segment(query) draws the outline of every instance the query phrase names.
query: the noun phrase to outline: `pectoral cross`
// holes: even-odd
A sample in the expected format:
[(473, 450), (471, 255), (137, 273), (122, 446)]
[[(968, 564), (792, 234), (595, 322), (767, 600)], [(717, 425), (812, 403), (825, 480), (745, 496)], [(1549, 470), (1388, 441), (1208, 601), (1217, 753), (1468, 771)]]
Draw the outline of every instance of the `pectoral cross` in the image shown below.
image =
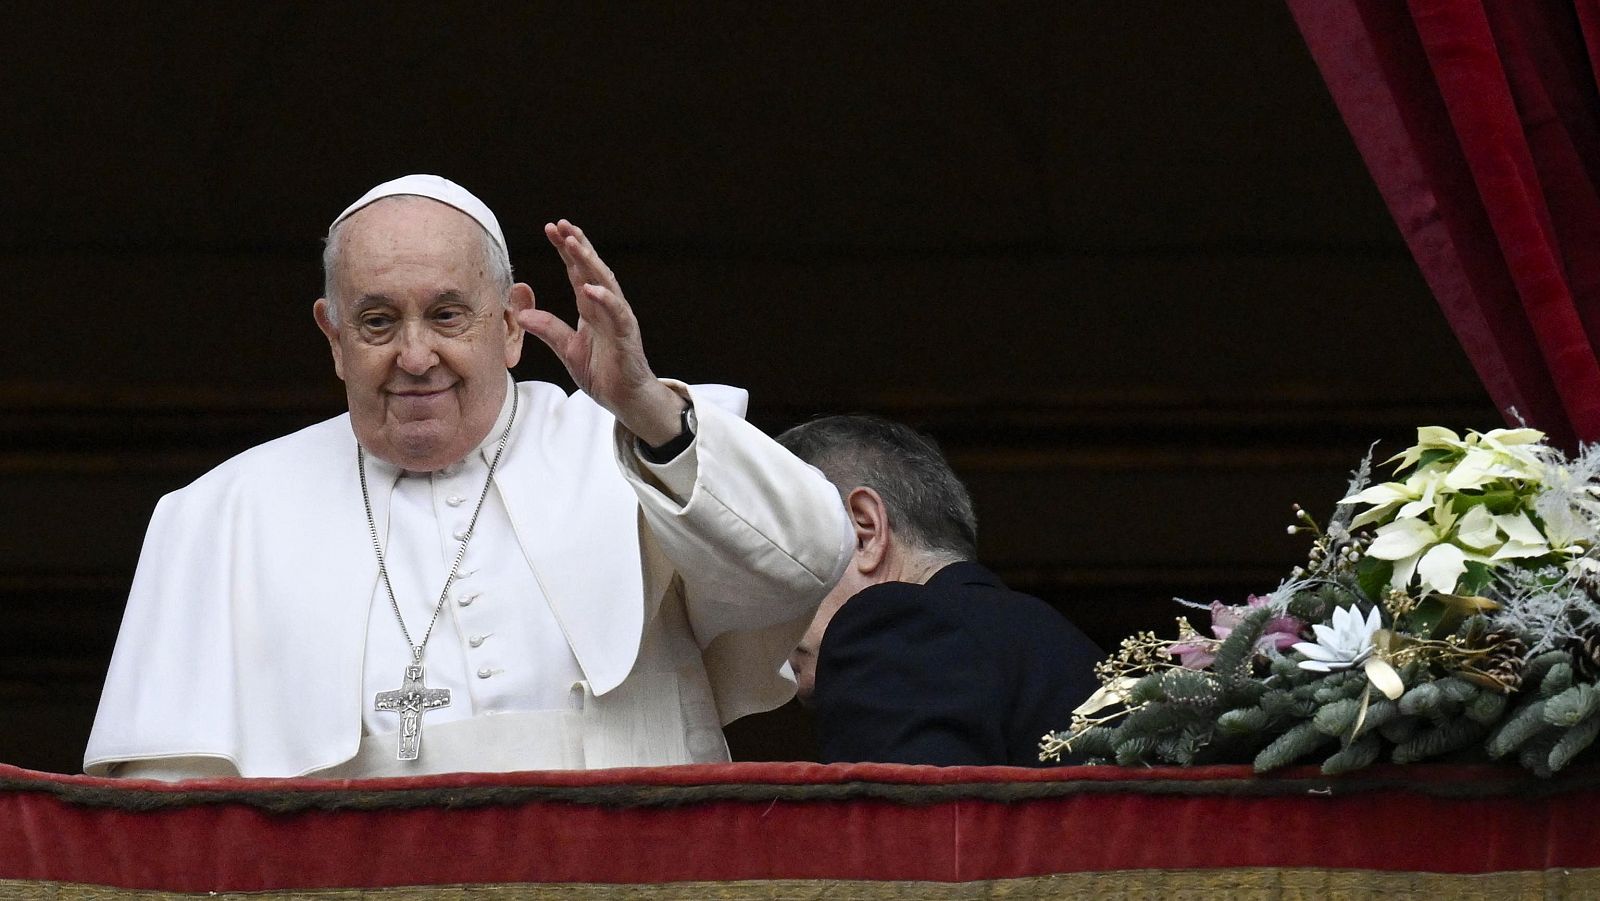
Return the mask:
[(449, 706), (451, 694), (449, 689), (427, 688), (424, 684), (424, 668), (419, 664), (406, 666), (403, 684), (400, 689), (381, 692), (375, 696), (375, 711), (399, 712), (401, 719), (401, 726), (397, 760), (416, 760), (419, 756), (421, 732), (421, 716), (425, 711)]

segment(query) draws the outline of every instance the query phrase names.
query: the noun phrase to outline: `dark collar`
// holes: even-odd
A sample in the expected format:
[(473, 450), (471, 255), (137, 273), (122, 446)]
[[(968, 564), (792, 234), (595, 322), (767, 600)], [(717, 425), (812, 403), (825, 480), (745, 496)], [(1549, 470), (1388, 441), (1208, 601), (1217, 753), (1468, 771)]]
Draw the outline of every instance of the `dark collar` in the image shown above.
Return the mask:
[(1005, 590), (1006, 586), (995, 574), (980, 564), (968, 561), (949, 564), (937, 571), (926, 584), (931, 587), (978, 584)]

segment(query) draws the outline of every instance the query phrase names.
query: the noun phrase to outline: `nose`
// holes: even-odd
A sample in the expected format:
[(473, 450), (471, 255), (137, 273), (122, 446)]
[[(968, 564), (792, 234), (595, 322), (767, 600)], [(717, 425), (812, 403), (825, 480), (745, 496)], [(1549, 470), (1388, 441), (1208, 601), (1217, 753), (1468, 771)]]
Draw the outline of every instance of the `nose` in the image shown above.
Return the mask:
[(427, 328), (416, 322), (408, 322), (401, 331), (398, 340), (398, 366), (411, 375), (421, 376), (439, 363), (439, 357), (433, 343), (433, 336)]

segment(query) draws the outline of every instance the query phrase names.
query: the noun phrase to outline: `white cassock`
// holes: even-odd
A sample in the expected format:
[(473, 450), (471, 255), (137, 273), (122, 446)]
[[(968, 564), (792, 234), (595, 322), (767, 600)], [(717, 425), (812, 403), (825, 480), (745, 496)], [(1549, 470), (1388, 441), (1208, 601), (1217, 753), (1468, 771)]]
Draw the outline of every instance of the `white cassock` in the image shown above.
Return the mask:
[[(398, 688), (411, 655), (380, 579), (358, 484), (355, 438), (345, 415), (249, 450), (160, 501), (152, 518), (85, 758), (85, 772), (177, 778), (203, 775), (350, 776), (648, 765), (727, 760), (722, 724), (782, 704), (794, 691), (781, 666), (849, 559), (853, 540), (836, 491), (821, 475), (742, 420), (746, 394), (735, 388), (668, 384), (694, 399), (699, 424), (691, 447), (669, 464), (654, 467), (637, 456), (634, 438), (588, 397), (542, 383), (519, 383), (516, 421), (455, 583), (425, 649), (428, 686), (451, 689), (450, 705), (423, 713), (420, 759), (397, 762), (399, 715), (373, 709), (376, 692)], [(509, 395), (500, 420), (477, 452), (434, 474), (408, 474), (367, 454), (369, 494), (397, 600), (413, 639), (421, 641), (511, 408)]]

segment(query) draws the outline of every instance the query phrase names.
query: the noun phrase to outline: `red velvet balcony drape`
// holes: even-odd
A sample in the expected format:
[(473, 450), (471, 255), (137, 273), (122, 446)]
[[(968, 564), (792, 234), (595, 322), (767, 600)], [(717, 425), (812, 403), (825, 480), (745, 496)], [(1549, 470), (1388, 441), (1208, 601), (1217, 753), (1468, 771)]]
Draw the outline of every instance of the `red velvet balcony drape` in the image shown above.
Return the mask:
[(1594, 62), (1600, 59), (1600, 0), (1288, 0), (1289, 7), (1368, 166), (1416, 261), (1494, 402), (1512, 419), (1515, 413), (1565, 446), (1600, 441), (1600, 140), (1600, 103)]

